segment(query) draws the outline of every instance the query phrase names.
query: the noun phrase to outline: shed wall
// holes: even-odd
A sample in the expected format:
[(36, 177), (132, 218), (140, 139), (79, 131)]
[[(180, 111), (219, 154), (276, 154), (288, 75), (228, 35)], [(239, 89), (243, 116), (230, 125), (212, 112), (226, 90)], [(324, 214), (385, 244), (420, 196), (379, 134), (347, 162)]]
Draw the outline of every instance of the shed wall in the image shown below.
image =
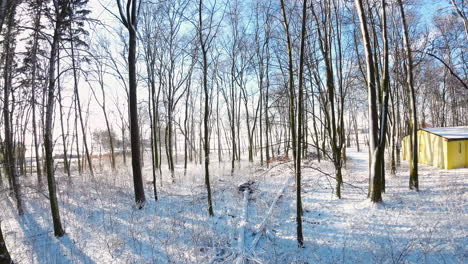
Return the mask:
[(419, 147), (418, 145), (419, 155), (419, 162), (425, 164), (441, 168), (445, 168), (446, 166), (444, 155), (446, 147), (446, 141), (441, 137), (431, 133), (425, 131), (419, 130), (418, 133)]
[[(468, 167), (468, 140), (454, 140), (448, 141), (447, 139), (423, 130), (418, 130), (418, 161), (421, 163), (445, 169), (450, 169)], [(410, 136), (403, 137), (401, 148), (401, 156), (402, 160), (410, 161), (411, 153)]]
[(468, 140), (465, 140), (465, 166), (468, 167)]
[(448, 144), (448, 149), (447, 153), (448, 157), (448, 164), (447, 168), (449, 169), (458, 168), (462, 168), (466, 166), (467, 166), (466, 159), (467, 159), (466, 150), (466, 143), (467, 141), (462, 140), (458, 140), (456, 141), (449, 141)]

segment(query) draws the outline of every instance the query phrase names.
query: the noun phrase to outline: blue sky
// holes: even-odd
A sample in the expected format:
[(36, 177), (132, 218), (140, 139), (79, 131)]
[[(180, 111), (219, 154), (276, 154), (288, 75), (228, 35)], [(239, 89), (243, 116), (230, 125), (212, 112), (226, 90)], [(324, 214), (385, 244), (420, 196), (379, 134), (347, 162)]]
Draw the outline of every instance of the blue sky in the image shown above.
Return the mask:
[(441, 12), (438, 10), (442, 8), (442, 9), (447, 10), (447, 8), (451, 9), (451, 6), (449, 0), (421, 0), (420, 4), (417, 5), (421, 7), (416, 11), (421, 15), (422, 22), (428, 23), (432, 23), (432, 19), (433, 15), (437, 12)]

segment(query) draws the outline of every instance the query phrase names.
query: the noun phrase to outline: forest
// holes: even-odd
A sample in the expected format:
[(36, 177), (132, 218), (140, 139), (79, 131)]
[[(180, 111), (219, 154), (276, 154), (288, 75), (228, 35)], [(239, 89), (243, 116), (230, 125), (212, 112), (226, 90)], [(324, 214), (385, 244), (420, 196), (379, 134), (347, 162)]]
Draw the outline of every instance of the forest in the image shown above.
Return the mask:
[[(392, 263), (468, 263), (468, 4), (465, 0), (11, 0), (0, 0), (0, 263)], [(446, 149), (437, 154), (422, 135), (433, 128), (460, 133), (441, 135), (440, 145), (460, 144), (454, 151), (467, 163), (454, 169), (427, 165), (427, 155), (445, 155), (445, 163), (456, 164)]]

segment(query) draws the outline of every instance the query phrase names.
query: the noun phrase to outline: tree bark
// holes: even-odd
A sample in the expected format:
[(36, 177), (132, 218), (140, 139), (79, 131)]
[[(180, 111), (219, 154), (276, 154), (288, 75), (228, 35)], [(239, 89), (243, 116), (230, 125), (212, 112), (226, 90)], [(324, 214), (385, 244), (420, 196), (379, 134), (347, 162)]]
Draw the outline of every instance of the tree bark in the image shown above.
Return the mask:
[(13, 90), (12, 84), (14, 51), (15, 39), (13, 31), (16, 23), (15, 19), (16, 9), (16, 4), (13, 3), (9, 10), (6, 35), (4, 43), (4, 53), (5, 53), (3, 77), (4, 81), (3, 94), (4, 95), (3, 102), (3, 112), (5, 140), (6, 172), (11, 184), (15, 197), (17, 210), (19, 215), (23, 215), (22, 201), (21, 196), (21, 188), (19, 182), (16, 168), (15, 153), (17, 149), (13, 141), (12, 121), (11, 119), (12, 113), (10, 111), (10, 94)]
[(355, 0), (355, 5), (359, 16), (362, 39), (365, 51), (365, 55), (367, 67), (366, 76), (367, 76), (369, 117), (369, 154), (370, 160), (369, 181), (369, 194), (372, 202), (377, 203), (382, 201), (381, 188), (381, 167), (380, 163), (383, 157), (381, 152), (378, 148), (378, 115), (377, 108), (376, 85), (374, 65), (369, 34), (367, 26), (367, 22), (362, 1), (363, 0)]
[[(60, 123), (61, 129), (62, 135), (61, 135), (63, 147), (63, 154), (64, 170), (67, 174), (70, 179), (71, 176), (70, 167), (68, 163), (67, 143), (66, 138), (66, 134), (63, 121), (64, 117), (63, 109), (62, 94), (62, 88), (60, 84), (60, 78), (61, 77), (57, 76), (57, 80), (58, 100), (59, 105)], [(57, 61), (57, 68), (59, 72), (60, 70), (60, 54), (58, 50)]]
[(413, 64), (411, 51), (411, 47), (409, 42), (408, 29), (403, 4), (401, 0), (398, 0), (399, 7), (401, 15), (402, 22), (403, 38), (403, 44), (405, 48), (406, 66), (406, 86), (407, 90), (409, 105), (409, 112), (411, 116), (409, 123), (410, 130), (411, 152), (410, 173), (409, 184), (409, 188), (419, 191), (418, 170), (418, 144), (417, 129), (418, 125), (417, 120), (416, 97), (414, 84), (413, 69)]
[(127, 0), (126, 16), (123, 10), (120, 0), (116, 0), (118, 5), (121, 18), (124, 25), (128, 30), (129, 36), (128, 62), (129, 80), (129, 106), (130, 128), (130, 134), (132, 162), (133, 181), (134, 185), (135, 199), (136, 204), (139, 209), (143, 208), (146, 200), (145, 197), (141, 167), (140, 134), (138, 120), (138, 105), (137, 90), (136, 67), (137, 29), (137, 17), (138, 15), (137, 10), (141, 4), (139, 0)]
[(37, 90), (36, 81), (37, 62), (37, 58), (38, 48), (40, 23), (42, 12), (42, 3), (39, 7), (34, 19), (34, 28), (33, 43), (31, 51), (31, 61), (32, 65), (31, 72), (31, 90), (32, 118), (33, 134), (34, 148), (35, 152), (36, 172), (38, 184), (39, 188), (42, 188), (42, 169), (41, 165), (40, 156), (37, 127), (36, 110), (36, 88)]
[(13, 264), (13, 262), (11, 258), (5, 242), (2, 229), (1, 228), (1, 221), (0, 223), (0, 263), (5, 264)]
[(74, 43), (72, 30), (70, 27), (70, 39), (71, 51), (72, 67), (73, 75), (74, 89), (76, 104), (78, 108), (78, 114), (81, 128), (82, 132), (83, 142), (84, 147), (87, 161), (91, 175), (92, 176), (94, 176), (93, 167), (91, 157), (89, 150), (86, 136), (87, 134), (83, 119), (82, 113), (81, 104), (78, 88), (77, 66), (76, 64)]
[(300, 247), (302, 247), (304, 243), (302, 228), (302, 215), (303, 213), (301, 191), (301, 166), (302, 148), (303, 142), (302, 138), (303, 132), (304, 105), (303, 98), (303, 83), (304, 61), (305, 46), (306, 30), (306, 18), (307, 0), (303, 0), (302, 17), (301, 39), (300, 50), (299, 75), (298, 77), (299, 81), (298, 85), (298, 112), (297, 133), (298, 139), (296, 156), (297, 154), (296, 169), (296, 204), (297, 240)]
[(60, 8), (60, 10), (56, 10), (56, 19), (55, 26), (50, 54), (49, 63), (48, 81), (47, 98), (45, 124), (44, 138), (45, 152), (45, 158), (48, 186), (50, 203), (55, 236), (60, 237), (64, 235), (65, 233), (62, 227), (56, 190), (56, 186), (54, 172), (53, 147), (53, 126), (54, 112), (56, 76), (55, 75), (55, 63), (58, 53), (58, 48), (61, 37), (61, 29), (63, 25), (63, 20), (65, 19), (67, 7), (64, 3)]
[(214, 216), (214, 213), (212, 203), (211, 190), (209, 172), (209, 158), (210, 152), (209, 129), (208, 124), (209, 120), (210, 108), (209, 103), (209, 99), (210, 94), (208, 88), (208, 72), (207, 51), (208, 47), (207, 46), (206, 39), (203, 35), (203, 20), (202, 13), (203, 1), (199, 0), (199, 33), (198, 31), (201, 48), (202, 54), (203, 82), (204, 100), (204, 112), (203, 121), (204, 137), (203, 147), (205, 156), (204, 158), (205, 184), (207, 189), (208, 201), (208, 212), (210, 216)]

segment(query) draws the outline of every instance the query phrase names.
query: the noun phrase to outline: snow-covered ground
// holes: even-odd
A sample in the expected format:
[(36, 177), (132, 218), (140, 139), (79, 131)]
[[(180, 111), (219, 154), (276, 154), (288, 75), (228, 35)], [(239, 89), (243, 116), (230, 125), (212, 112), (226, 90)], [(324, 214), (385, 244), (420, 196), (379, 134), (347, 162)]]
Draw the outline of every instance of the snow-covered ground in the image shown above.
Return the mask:
[[(343, 199), (337, 199), (333, 193), (335, 184), (333, 179), (313, 169), (306, 168), (303, 177), (304, 229), (305, 248), (298, 248), (296, 240), (295, 201), (294, 181), (288, 180), (293, 174), (291, 163), (273, 163), (269, 169), (242, 161), (231, 176), (229, 163), (214, 164), (212, 170), (212, 185), (215, 216), (210, 218), (207, 213), (206, 191), (201, 166), (192, 166), (185, 175), (180, 167), (176, 174), (176, 183), (172, 185), (170, 175), (163, 169), (163, 185), (158, 181), (159, 200), (154, 202), (150, 169), (145, 167), (147, 204), (143, 210), (133, 208), (133, 190), (130, 167), (114, 173), (105, 170), (92, 179), (87, 175), (74, 175), (71, 180), (61, 174), (57, 178), (61, 215), (67, 235), (58, 239), (53, 236), (49, 205), (45, 191), (38, 191), (32, 178), (22, 179), (26, 214), (21, 218), (17, 217), (12, 200), (1, 193), (2, 226), (8, 247), (16, 263), (233, 263), (239, 260), (239, 230), (245, 230), (244, 255), (248, 263), (468, 263), (468, 169), (442, 170), (424, 165), (420, 166), (420, 192), (408, 190), (407, 164), (403, 163), (396, 176), (387, 175), (387, 186), (383, 204), (376, 206), (367, 200), (367, 152), (358, 153), (350, 149), (348, 153), (348, 163), (344, 175)], [(277, 202), (264, 232), (254, 247), (253, 242), (270, 207), (282, 189), (286, 190)], [(238, 184), (254, 180), (253, 191), (249, 196), (248, 209), (244, 212), (243, 193), (238, 192)], [(306, 167), (318, 167), (324, 172), (333, 173), (333, 168), (329, 162), (306, 162)], [(248, 214), (246, 223), (242, 221), (244, 213)]]

